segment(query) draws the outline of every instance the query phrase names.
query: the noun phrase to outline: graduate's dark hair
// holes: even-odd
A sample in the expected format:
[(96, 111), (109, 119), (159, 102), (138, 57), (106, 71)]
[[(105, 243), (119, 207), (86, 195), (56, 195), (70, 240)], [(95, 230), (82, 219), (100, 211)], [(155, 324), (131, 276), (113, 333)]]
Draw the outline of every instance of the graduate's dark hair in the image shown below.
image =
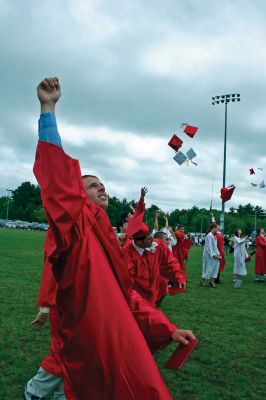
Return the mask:
[(258, 228), (256, 234), (257, 232), (257, 236), (259, 236), (261, 234), (261, 230), (265, 228), (260, 227), (259, 230)]
[(126, 221), (127, 223), (128, 217), (128, 213), (130, 212), (123, 212), (117, 221), (116, 224), (117, 229), (120, 230), (120, 229), (123, 225)]
[(91, 178), (89, 177), (100, 179), (96, 176), (92, 175), (84, 175), (83, 174), (82, 179)]
[(212, 229), (217, 228), (218, 224), (216, 223), (211, 223), (208, 228), (206, 232), (206, 234), (210, 233)]
[(184, 229), (185, 228), (183, 224), (178, 224), (177, 227), (177, 229)]
[(237, 228), (235, 231), (234, 236), (240, 237), (242, 235), (239, 235), (238, 231), (243, 229), (239, 228)]
[(155, 239), (161, 239), (161, 241), (166, 234), (167, 238), (168, 236), (165, 232), (161, 231), (159, 231), (155, 233), (154, 236)]

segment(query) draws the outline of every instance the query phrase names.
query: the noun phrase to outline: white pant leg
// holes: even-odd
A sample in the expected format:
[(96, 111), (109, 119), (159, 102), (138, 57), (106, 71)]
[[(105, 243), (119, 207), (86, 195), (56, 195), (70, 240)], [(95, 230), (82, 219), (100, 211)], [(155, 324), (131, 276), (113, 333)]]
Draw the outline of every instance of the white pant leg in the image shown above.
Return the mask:
[(66, 400), (65, 393), (64, 394), (63, 379), (54, 390), (53, 395), (53, 400)]
[[(60, 388), (61, 383), (63, 387), (63, 379), (53, 375), (47, 372), (41, 367), (40, 367), (37, 374), (28, 382), (25, 389), (24, 396), (25, 400), (32, 400), (40, 398), (41, 399), (46, 396), (54, 392), (55, 389)], [(61, 400), (60, 396), (57, 398)], [(66, 397), (62, 397), (63, 400)]]

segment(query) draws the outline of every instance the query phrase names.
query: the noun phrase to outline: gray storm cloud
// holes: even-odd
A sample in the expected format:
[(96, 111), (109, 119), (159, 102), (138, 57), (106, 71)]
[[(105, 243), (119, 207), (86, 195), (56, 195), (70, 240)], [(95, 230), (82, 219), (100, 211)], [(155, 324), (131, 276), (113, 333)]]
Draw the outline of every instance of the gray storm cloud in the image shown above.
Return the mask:
[[(1, 90), (0, 97), (1, 114), (0, 125), (0, 195), (5, 194), (5, 188), (14, 188), (24, 180), (35, 182), (32, 171), (37, 134), (38, 105), (35, 90), (38, 83), (45, 76), (57, 75), (61, 79), (63, 93), (57, 112), (59, 128), (66, 151), (80, 160), (82, 169), (86, 171), (92, 170), (101, 176), (112, 195), (133, 198), (138, 196), (139, 187), (144, 184), (150, 187), (149, 203), (155, 203), (167, 210), (195, 205), (209, 207), (212, 183), (215, 188), (215, 205), (219, 207), (219, 190), (221, 186), (222, 174), (224, 112), (223, 105), (212, 107), (211, 97), (218, 94), (240, 92), (242, 97), (240, 104), (229, 104), (228, 133), (228, 165), (227, 182), (237, 184), (237, 190), (230, 205), (248, 202), (266, 207), (265, 191), (251, 188), (248, 170), (251, 166), (266, 167), (265, 140), (266, 72), (265, 26), (264, 19), (266, 5), (264, 1), (249, 2), (245, 1), (148, 1), (144, 2), (126, 1), (30, 1), (25, 2), (0, 0), (0, 33), (2, 43), (0, 53)], [(194, 140), (184, 138), (188, 147), (193, 146), (198, 155), (198, 167), (179, 167), (172, 159), (173, 153), (166, 143), (184, 120), (201, 128)], [(255, 178), (266, 178), (266, 173)]]

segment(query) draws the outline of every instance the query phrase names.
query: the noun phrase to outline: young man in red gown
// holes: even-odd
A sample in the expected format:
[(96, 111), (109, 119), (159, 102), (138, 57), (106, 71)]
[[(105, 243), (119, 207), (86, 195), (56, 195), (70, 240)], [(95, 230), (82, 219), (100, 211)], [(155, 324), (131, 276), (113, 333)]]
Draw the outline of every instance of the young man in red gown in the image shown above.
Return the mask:
[(185, 272), (185, 255), (186, 257), (185, 243), (188, 239), (186, 238), (184, 226), (182, 225), (178, 225), (178, 227), (174, 233), (177, 242), (174, 247), (173, 245), (172, 251), (174, 256), (178, 261), (180, 265), (181, 269), (181, 270)]
[(265, 230), (261, 228), (261, 229), (258, 230), (256, 240), (256, 249), (255, 270), (255, 280), (258, 281), (264, 281), (264, 276), (266, 273), (266, 245)]
[[(159, 239), (154, 239), (148, 226), (142, 223), (140, 228), (133, 236), (133, 240), (127, 243), (124, 249), (127, 259), (128, 269), (131, 275), (134, 280), (133, 293), (135, 293), (131, 299), (131, 308), (147, 341), (152, 352), (167, 346), (171, 340), (179, 341), (179, 331), (177, 327), (169, 321), (167, 317), (156, 307), (160, 301), (168, 292), (168, 283), (169, 281), (177, 287), (186, 286), (186, 274), (180, 269), (180, 265), (173, 255), (167, 244)], [(142, 316), (143, 308), (150, 314), (148, 319), (146, 313)]]
[[(64, 379), (65, 398), (73, 400), (82, 400), (93, 399), (97, 400), (152, 399), (171, 399), (170, 395), (128, 305), (130, 301), (132, 282), (125, 265), (124, 256), (116, 238), (105, 210), (108, 204), (108, 198), (104, 186), (96, 176), (89, 175), (82, 181), (78, 160), (69, 157), (63, 150), (59, 134), (53, 134), (57, 131), (55, 115), (55, 105), (61, 94), (58, 78), (47, 78), (41, 82), (37, 89), (41, 107), (40, 129), (34, 169), (35, 175), (41, 188), (42, 201), (49, 225), (52, 245), (46, 249), (47, 258), (51, 265), (58, 284), (56, 300), (56, 306), (58, 318), (59, 356)], [(180, 330), (179, 335), (186, 343), (186, 337), (192, 337), (190, 333)]]

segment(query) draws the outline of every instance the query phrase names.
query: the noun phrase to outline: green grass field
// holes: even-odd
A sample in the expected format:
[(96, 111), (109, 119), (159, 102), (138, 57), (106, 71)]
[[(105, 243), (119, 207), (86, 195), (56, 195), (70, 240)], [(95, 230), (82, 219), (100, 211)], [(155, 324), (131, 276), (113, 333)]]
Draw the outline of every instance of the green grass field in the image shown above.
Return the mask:
[[(222, 278), (223, 284), (217, 289), (199, 286), (202, 248), (193, 248), (190, 254), (190, 260), (187, 268), (189, 279), (189, 290), (185, 293), (165, 299), (162, 308), (169, 318), (180, 327), (192, 329), (201, 340), (201, 344), (195, 351), (183, 370), (179, 372), (164, 369), (164, 364), (174, 349), (174, 344), (156, 355), (156, 360), (175, 400), (243, 400), (248, 399), (261, 400), (266, 398), (266, 381), (265, 377), (266, 355), (266, 283), (253, 283), (253, 264), (248, 264), (249, 275), (240, 289), (233, 289), (231, 276), (232, 268), (232, 256), (228, 256), (226, 270)], [(25, 231), (0, 230), (0, 248), (1, 306), (0, 310), (1, 320), (0, 366), (1, 370), (0, 400), (21, 400), (25, 382), (37, 372), (39, 361), (49, 352), (49, 324), (41, 329), (33, 329), (30, 324), (37, 311), (35, 304), (42, 268), (42, 249), (44, 233)]]

